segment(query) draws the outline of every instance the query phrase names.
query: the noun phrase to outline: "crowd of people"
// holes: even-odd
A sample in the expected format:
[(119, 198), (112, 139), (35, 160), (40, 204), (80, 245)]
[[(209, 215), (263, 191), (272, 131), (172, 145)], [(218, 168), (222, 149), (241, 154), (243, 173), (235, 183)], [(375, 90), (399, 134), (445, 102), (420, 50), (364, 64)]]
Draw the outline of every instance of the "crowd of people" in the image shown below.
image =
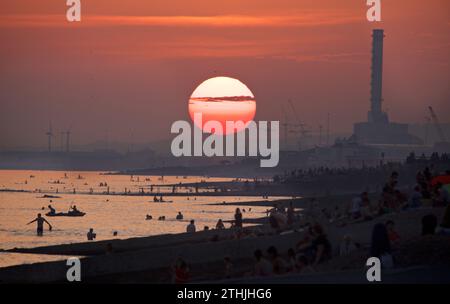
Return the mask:
[(281, 175), (275, 175), (272, 180), (276, 183), (292, 183), (304, 181), (319, 180), (322, 178), (345, 176), (347, 177), (352, 176), (356, 177), (365, 176), (372, 174), (383, 174), (388, 171), (409, 171), (409, 169), (414, 170), (415, 166), (428, 167), (433, 167), (440, 164), (447, 166), (450, 161), (450, 156), (446, 153), (439, 154), (435, 152), (428, 157), (423, 154), (418, 158), (412, 151), (403, 162), (388, 162), (380, 161), (379, 165), (373, 166), (351, 167), (330, 167), (322, 166), (314, 168), (292, 170)]
[[(317, 199), (312, 198), (302, 213), (296, 212), (291, 201), (287, 207), (276, 205), (266, 213), (273, 233), (281, 234), (288, 230), (302, 231), (302, 238), (285, 252), (280, 252), (276, 246), (270, 246), (264, 250), (260, 248), (256, 249), (253, 254), (254, 263), (252, 269), (243, 275), (262, 276), (282, 275), (292, 273), (309, 273), (317, 270), (317, 266), (331, 259), (335, 256), (347, 256), (358, 250), (367, 250), (367, 257), (379, 257), (383, 268), (391, 268), (395, 266), (394, 253), (402, 242), (402, 235), (397, 231), (396, 222), (390, 217), (382, 217), (387, 214), (396, 214), (413, 210), (426, 210), (437, 207), (445, 208), (443, 219), (440, 224), (436, 215), (431, 212), (423, 217), (417, 224), (422, 226), (422, 235), (450, 235), (450, 205), (448, 189), (444, 184), (450, 176), (450, 171), (441, 176), (428, 167), (416, 173), (416, 184), (410, 192), (404, 188), (400, 188), (398, 183), (399, 175), (398, 171), (393, 171), (383, 186), (381, 193), (377, 196), (364, 191), (355, 197), (347, 208), (338, 205), (330, 210), (326, 208), (320, 208)], [(329, 227), (335, 225), (339, 227), (370, 221), (374, 222), (372, 233), (365, 245), (355, 241), (350, 234), (343, 235), (337, 247), (332, 245), (321, 223), (325, 223)], [(224, 278), (229, 278), (238, 273), (233, 271), (233, 260), (227, 256), (224, 260)], [(174, 274), (182, 272), (185, 279), (190, 270), (185, 261), (175, 268)], [(232, 227), (242, 229), (242, 215), (241, 210), (237, 209), (235, 215), (235, 222)], [(215, 229), (223, 229), (223, 224), (220, 219), (221, 224)]]

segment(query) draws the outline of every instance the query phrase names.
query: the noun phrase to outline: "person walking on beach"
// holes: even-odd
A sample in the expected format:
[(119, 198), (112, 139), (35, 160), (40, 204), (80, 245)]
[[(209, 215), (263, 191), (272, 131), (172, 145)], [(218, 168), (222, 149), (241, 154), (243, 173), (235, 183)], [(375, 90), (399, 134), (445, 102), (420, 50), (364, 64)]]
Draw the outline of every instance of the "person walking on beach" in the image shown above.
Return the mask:
[(28, 223), (26, 224), (28, 225), (34, 222), (37, 222), (37, 236), (42, 236), (43, 234), (43, 230), (44, 222), (48, 224), (49, 228), (49, 231), (53, 230), (52, 229), (52, 227), (50, 223), (43, 217), (42, 217), (40, 213), (39, 213), (36, 218)]
[(234, 216), (235, 220), (235, 227), (240, 228), (242, 228), (243, 223), (242, 218), (242, 214), (239, 208), (237, 208)]

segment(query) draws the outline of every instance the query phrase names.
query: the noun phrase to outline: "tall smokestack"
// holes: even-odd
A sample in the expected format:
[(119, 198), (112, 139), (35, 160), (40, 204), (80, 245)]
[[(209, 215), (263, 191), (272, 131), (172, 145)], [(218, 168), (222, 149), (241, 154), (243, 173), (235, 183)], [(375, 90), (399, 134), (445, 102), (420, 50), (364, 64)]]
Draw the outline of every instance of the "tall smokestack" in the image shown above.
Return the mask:
[(384, 30), (380, 29), (374, 29), (372, 37), (373, 37), (372, 44), (372, 56), (371, 79), (371, 108), (368, 114), (368, 118), (369, 122), (388, 122), (387, 114), (382, 111), (382, 83), (383, 61), (383, 50)]

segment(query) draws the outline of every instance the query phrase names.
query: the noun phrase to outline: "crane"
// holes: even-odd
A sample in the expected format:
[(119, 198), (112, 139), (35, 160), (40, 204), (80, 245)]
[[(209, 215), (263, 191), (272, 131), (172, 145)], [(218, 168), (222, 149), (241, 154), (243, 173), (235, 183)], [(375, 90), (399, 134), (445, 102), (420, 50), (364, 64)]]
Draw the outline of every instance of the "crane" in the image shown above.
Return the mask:
[(428, 107), (434, 125), (439, 136), (440, 141), (443, 142), (447, 142), (446, 137), (443, 131), (437, 116), (431, 106)]
[[(302, 136), (300, 137), (306, 137), (310, 132), (310, 130), (306, 129), (307, 124), (302, 123), (297, 112), (292, 100), (289, 99), (288, 102), (297, 121), (296, 127), (300, 128), (298, 129), (300, 130), (291, 131), (294, 133), (298, 133)], [(299, 150), (300, 148), (300, 141), (299, 143)]]
[(299, 127), (298, 124), (296, 124), (288, 122), (288, 116), (286, 111), (283, 105), (282, 104), (281, 108), (284, 118), (284, 123), (281, 124), (283, 128), (284, 146), (284, 147), (287, 151), (288, 147), (288, 133), (294, 133), (292, 132), (298, 133), (298, 131), (296, 129)]

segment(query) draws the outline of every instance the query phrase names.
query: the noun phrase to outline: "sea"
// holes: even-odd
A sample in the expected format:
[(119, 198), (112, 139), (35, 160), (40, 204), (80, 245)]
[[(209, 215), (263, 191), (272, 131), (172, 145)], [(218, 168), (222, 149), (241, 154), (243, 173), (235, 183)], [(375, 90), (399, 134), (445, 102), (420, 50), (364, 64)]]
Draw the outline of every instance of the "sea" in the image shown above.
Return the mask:
[[(218, 220), (232, 220), (237, 206), (226, 203), (233, 203), (283, 199), (283, 197), (272, 197), (268, 198), (245, 196), (221, 196), (216, 194), (208, 196), (195, 195), (195, 188), (182, 185), (204, 182), (223, 182), (232, 181), (232, 178), (218, 178), (199, 176), (149, 176), (109, 174), (105, 172), (16, 170), (0, 170), (0, 250), (82, 242), (88, 241), (86, 235), (89, 229), (93, 228), (98, 240), (119, 239), (157, 235), (183, 233), (190, 220), (194, 219), (198, 230), (202, 230), (206, 226), (213, 228)], [(0, 267), (59, 259), (63, 257), (0, 252)], [(84, 217), (46, 217), (50, 203), (59, 212), (67, 212), (72, 205), (76, 205), (77, 209), (86, 213)], [(36, 224), (26, 224), (35, 218), (39, 212), (54, 226), (51, 232), (46, 226), (42, 237), (36, 236)], [(247, 206), (243, 204), (240, 209), (245, 209), (244, 218), (258, 218), (265, 215), (267, 207)], [(153, 196), (134, 195), (142, 191), (147, 193), (151, 190), (168, 194), (163, 197), (166, 203), (156, 203)], [(173, 184), (179, 185), (176, 190), (181, 196), (170, 196)], [(175, 219), (179, 211), (184, 215), (183, 221)], [(153, 219), (147, 220), (146, 215), (151, 215)], [(199, 189), (199, 192), (215, 190)], [(157, 220), (164, 215), (165, 221)]]

